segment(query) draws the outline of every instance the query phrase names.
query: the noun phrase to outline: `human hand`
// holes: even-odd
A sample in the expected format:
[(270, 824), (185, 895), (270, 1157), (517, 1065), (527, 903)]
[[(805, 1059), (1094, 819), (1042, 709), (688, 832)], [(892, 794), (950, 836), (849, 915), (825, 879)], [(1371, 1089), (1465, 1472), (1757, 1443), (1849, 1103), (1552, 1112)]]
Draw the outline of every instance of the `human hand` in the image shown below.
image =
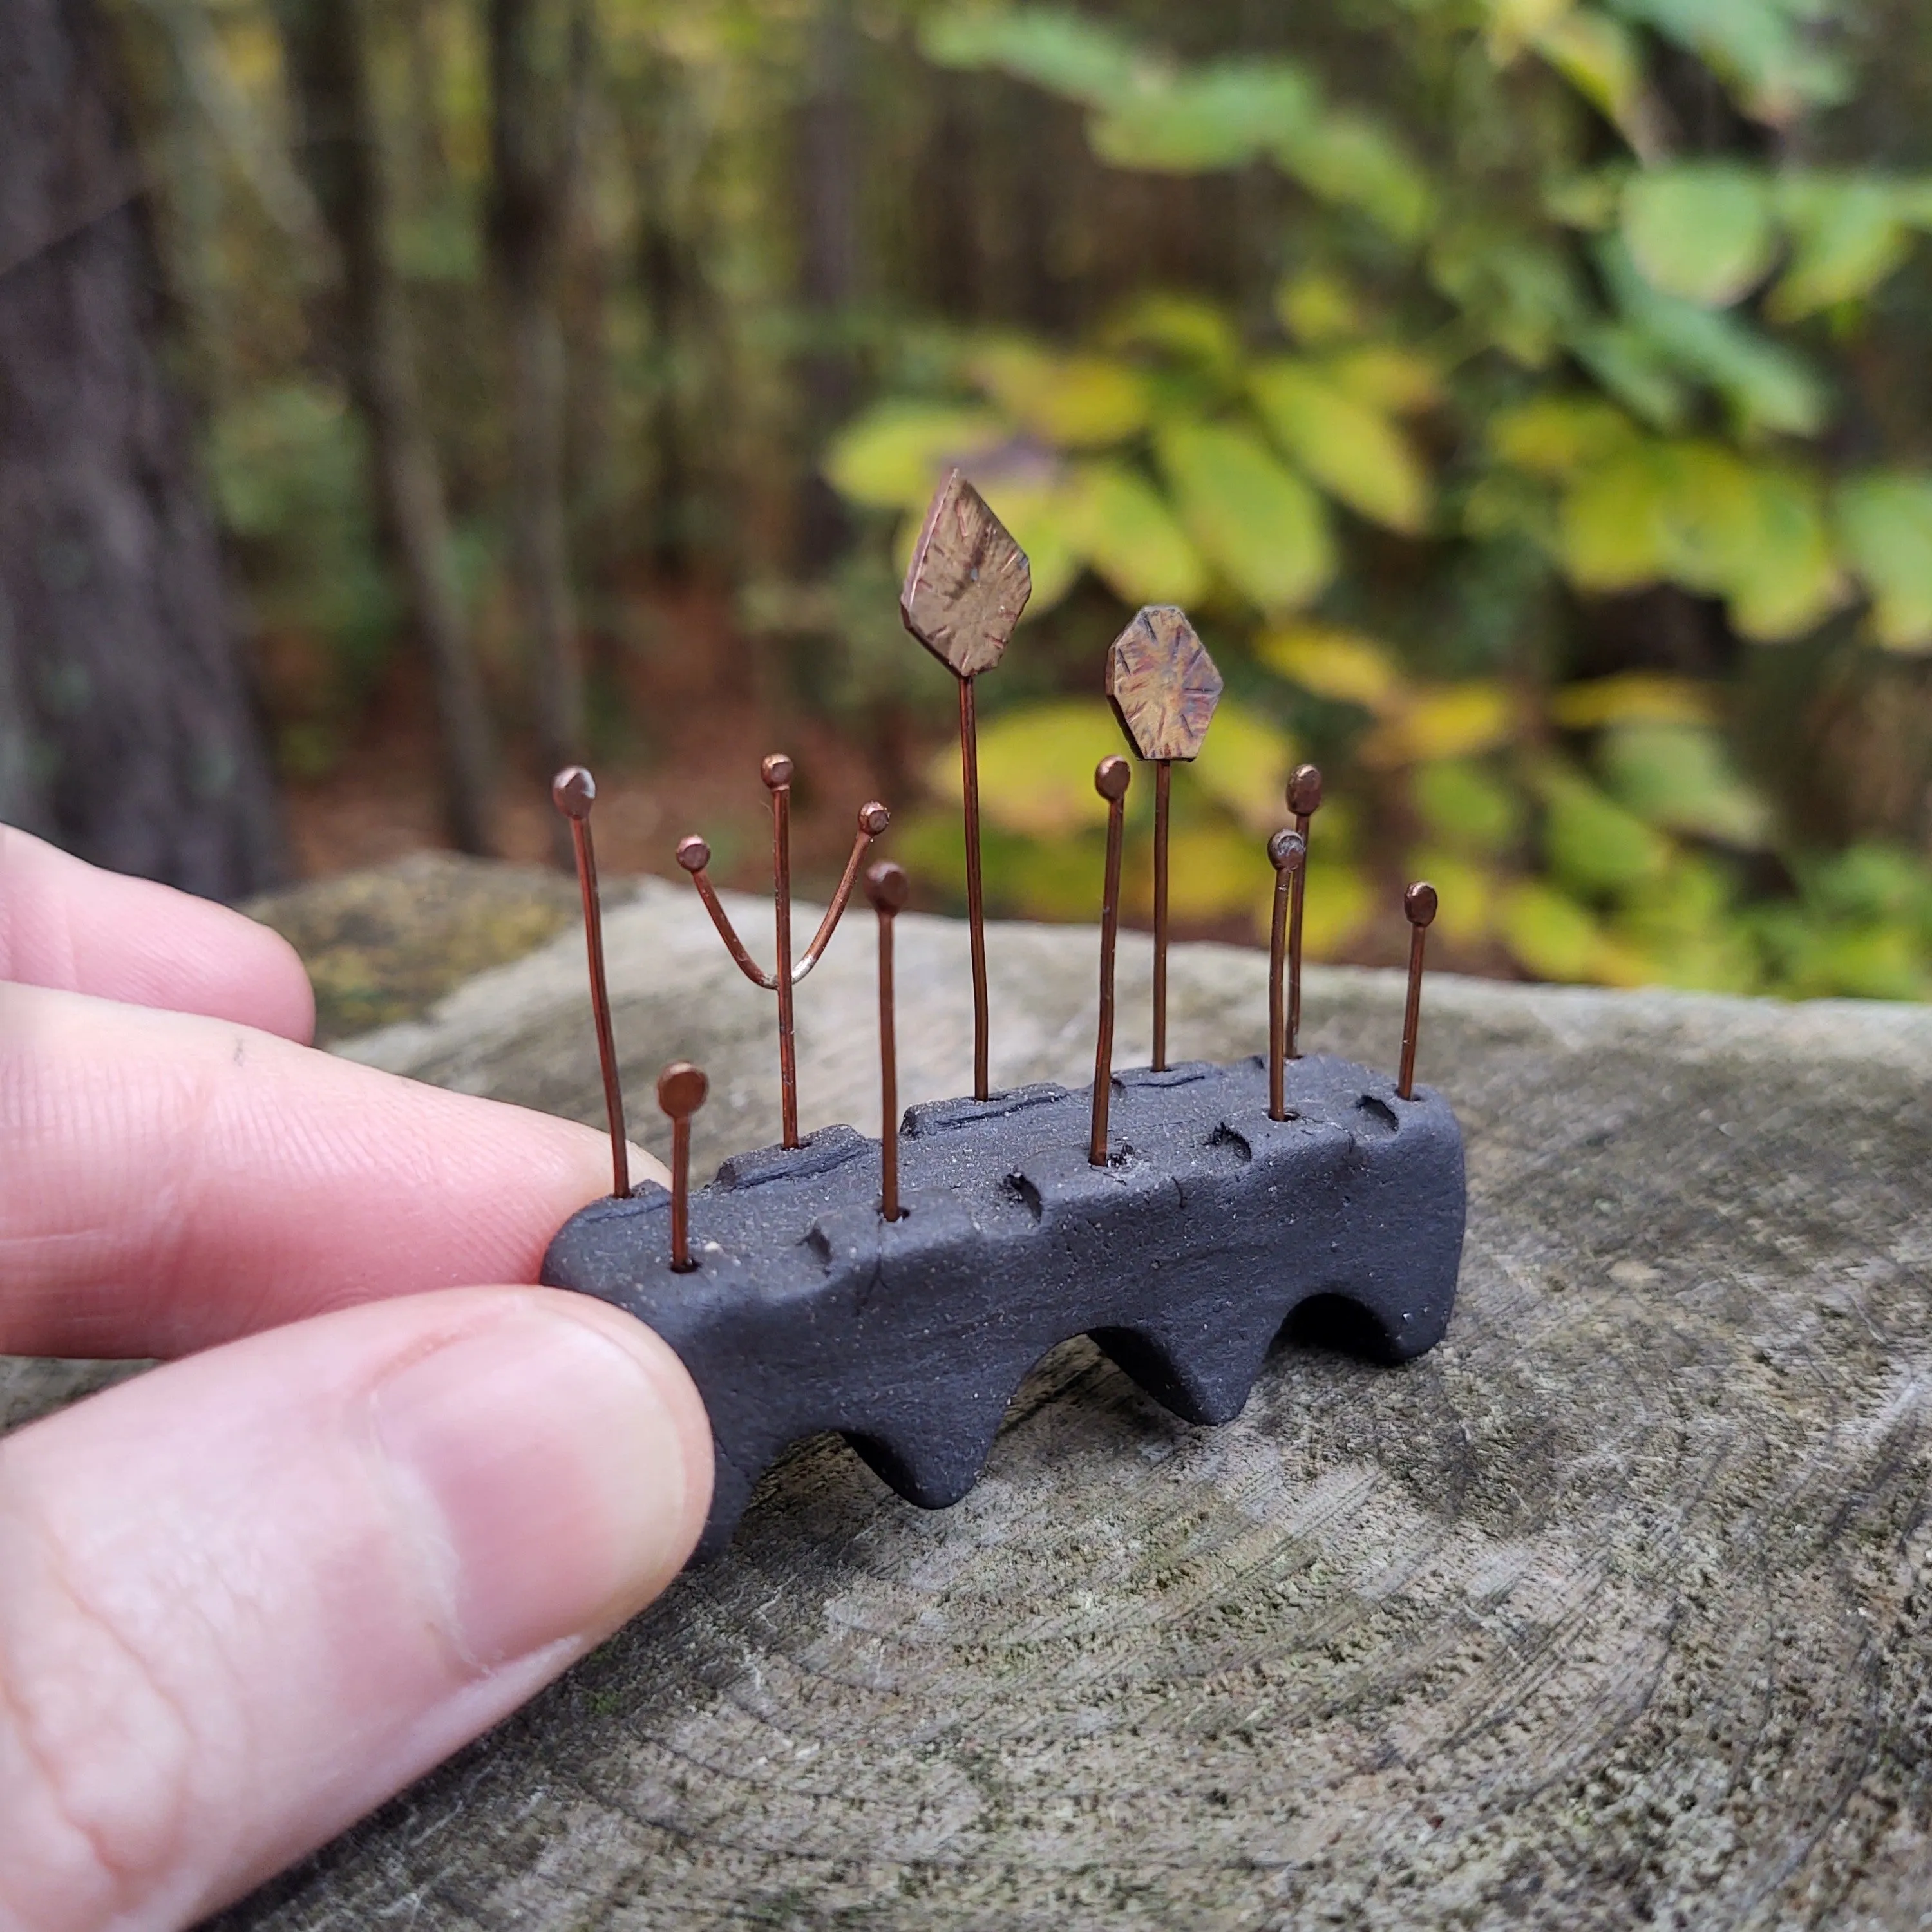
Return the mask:
[(643, 1324), (587, 1297), (478, 1282), (533, 1282), (547, 1239), (570, 1213), (608, 1190), (608, 1143), (584, 1127), (400, 1080), (308, 1049), (313, 1005), (300, 962), (279, 938), (236, 914), (93, 868), (0, 827), (0, 1352), (100, 1356), (188, 1355), (0, 1440), (0, 1929), (177, 1927), (204, 1915), (318, 1844), (512, 1709), (658, 1594), (688, 1558), (709, 1507), (712, 1447), (700, 1397), (673, 1352)]

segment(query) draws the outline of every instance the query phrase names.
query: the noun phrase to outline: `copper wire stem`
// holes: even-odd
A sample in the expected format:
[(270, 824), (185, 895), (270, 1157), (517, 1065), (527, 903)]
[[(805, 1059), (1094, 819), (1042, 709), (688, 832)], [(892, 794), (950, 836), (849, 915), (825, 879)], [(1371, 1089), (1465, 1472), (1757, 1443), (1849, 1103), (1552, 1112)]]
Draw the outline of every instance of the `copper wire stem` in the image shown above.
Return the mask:
[(782, 1112), (782, 1144), (788, 1150), (799, 1147), (794, 982), (792, 964), (791, 900), (789, 852), (789, 784), (772, 787), (776, 958), (773, 975), (777, 996)]
[(969, 676), (959, 679), (959, 724), (963, 792), (968, 908), (974, 1017), (974, 1098), (983, 1100), (990, 1096), (988, 994), (985, 940), (974, 680)]
[(1098, 1024), (1089, 1152), (1090, 1164), (1104, 1167), (1108, 1159), (1108, 1129), (1115, 1015), (1115, 967), (1124, 812), (1124, 786), (1121, 795), (1108, 800), (1109, 809), (1102, 923)]
[(1156, 761), (1154, 862), (1154, 927), (1152, 1068), (1157, 1072), (1167, 1066), (1166, 1047), (1168, 872), (1168, 820), (1172, 766), (1169, 760)]
[(1419, 1021), (1426, 926), (1419, 923), (1412, 926), (1412, 940), (1397, 1093), (1399, 1097), (1406, 1101), (1414, 1099), (1414, 1075), (1419, 1033)]
[[(1302, 943), (1306, 868), (1304, 863), (1294, 872), (1289, 888), (1287, 1016), (1284, 1058), (1300, 1058), (1299, 1032), (1300, 1018)], [(1312, 814), (1297, 812), (1294, 819), (1294, 830), (1305, 843), (1309, 836)]]
[(902, 1217), (898, 1185), (898, 1112), (897, 1102), (894, 967), (894, 914), (883, 907), (879, 910), (878, 970), (881, 1084), (881, 1216), (892, 1222)]
[(697, 1264), (690, 1255), (688, 1202), (691, 1125), (688, 1116), (674, 1117), (672, 1125), (670, 1229), (671, 1268), (680, 1274), (693, 1271)]
[(1300, 876), (1282, 868), (1277, 870), (1273, 897), (1270, 954), (1269, 998), (1268, 1114), (1272, 1120), (1286, 1119), (1285, 1069), (1287, 1054), (1288, 1023), (1284, 1006), (1285, 946), (1292, 892)]
[(594, 848), (587, 818), (573, 816), (569, 820), (584, 916), (592, 1004), (611, 1143), (614, 1196), (626, 1197), (631, 1192), (626, 1132), (608, 984)]
[(692, 872), (692, 882), (731, 958), (742, 972), (752, 983), (766, 991), (775, 990), (778, 981), (755, 964), (735, 931), (704, 868)]

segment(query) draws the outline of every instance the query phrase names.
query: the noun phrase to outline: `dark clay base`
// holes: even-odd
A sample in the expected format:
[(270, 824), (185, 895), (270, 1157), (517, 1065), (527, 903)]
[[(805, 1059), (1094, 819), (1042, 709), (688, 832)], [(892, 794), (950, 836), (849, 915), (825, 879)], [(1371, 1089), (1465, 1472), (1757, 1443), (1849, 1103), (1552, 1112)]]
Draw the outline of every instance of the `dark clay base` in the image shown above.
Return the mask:
[(693, 1273), (668, 1268), (669, 1195), (656, 1185), (586, 1208), (561, 1229), (544, 1259), (544, 1283), (598, 1295), (640, 1318), (676, 1349), (704, 1396), (717, 1446), (715, 1498), (694, 1562), (707, 1562), (727, 1547), (757, 1478), (790, 1443), (836, 1430), (902, 1496), (927, 1508), (956, 1502), (978, 1478), (1010, 1400), (1032, 1364), (1059, 1342), (1087, 1333), (1148, 1392), (1190, 1422), (1234, 1418), (1291, 1312), (1315, 1296), (1339, 1296), (1365, 1313), (1385, 1360), (1409, 1359), (1441, 1339), (1454, 1297), (1466, 1215), (1462, 1144), (1454, 1114), (1432, 1090), (1401, 1101), (1386, 1076), (1333, 1059), (1291, 1064), (1285, 1121), (1270, 1120), (1259, 1059), (1226, 1068), (1199, 1064), (1117, 1074), (1111, 1106), (1113, 1160), (1102, 1169), (1088, 1162), (1089, 1095), (1048, 1085), (909, 1109), (900, 1146), (904, 1219), (881, 1221), (878, 1144), (842, 1125), (796, 1148), (736, 1156), (690, 1202)]

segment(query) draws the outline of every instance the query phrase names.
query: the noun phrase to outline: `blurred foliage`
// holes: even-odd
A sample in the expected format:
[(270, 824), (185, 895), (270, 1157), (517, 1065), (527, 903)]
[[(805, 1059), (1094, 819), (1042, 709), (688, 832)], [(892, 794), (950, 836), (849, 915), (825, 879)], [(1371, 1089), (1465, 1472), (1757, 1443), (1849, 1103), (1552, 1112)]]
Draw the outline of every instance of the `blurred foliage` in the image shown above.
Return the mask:
[[(754, 643), (744, 673), (772, 702), (820, 708), (860, 740), (896, 796), (924, 778), (928, 806), (901, 818), (902, 855), (931, 881), (958, 877), (947, 681), (898, 628), (896, 580), (918, 511), (946, 464), (964, 464), (1033, 559), (1030, 621), (982, 692), (988, 887), (1006, 910), (1090, 916), (1100, 866), (1092, 764), (1119, 736), (1096, 689), (1102, 646), (1141, 603), (1186, 604), (1228, 686), (1202, 759), (1175, 778), (1173, 904), (1198, 930), (1250, 931), (1263, 914), (1283, 773), (1310, 756), (1330, 776), (1312, 843), (1309, 943), (1316, 954), (1372, 953), (1406, 875), (1436, 880), (1448, 957), (1558, 979), (1922, 998), (1932, 988), (1932, 24), (1916, 0), (1343, 0), (1297, 10), (1227, 0), (1095, 0), (1083, 11), (934, 0), (601, 0), (582, 140), (586, 194), (566, 253), (572, 541), (596, 692), (611, 705), (635, 665), (681, 646), (642, 610), (648, 586), (676, 579), (731, 597)], [(398, 618), (330, 324), (330, 262), (291, 156), (278, 46), (267, 0), (120, 0), (217, 488), (289, 770), (326, 768), (392, 663)], [(486, 248), (490, 106), (481, 0), (404, 0), (369, 10), (400, 270), (470, 597), (500, 694), (517, 688), (500, 586), (507, 433)], [(1135, 786), (1130, 875), (1144, 881), (1150, 786)], [(652, 737), (658, 720), (603, 716), (597, 741)]]
[[(1187, 604), (1220, 655), (1231, 697), (1176, 804), (1175, 902), (1186, 918), (1266, 920), (1269, 875), (1257, 856), (1298, 748), (1339, 764), (1369, 823), (1360, 842), (1324, 808), (1312, 838), (1313, 951), (1348, 950), (1398, 864), (1436, 880), (1450, 944), (1547, 979), (1918, 998), (1932, 988), (1932, 868), (1904, 848), (1867, 843), (1829, 858), (1807, 850), (1802, 788), (1778, 800), (1745, 774), (1734, 747), (1738, 677), (1647, 669), (1577, 677), (1573, 639), (1547, 614), (1659, 586), (1720, 607), (1724, 632), (1751, 646), (1790, 645), (1836, 622), (1841, 651), (1932, 652), (1932, 472), (1876, 459), (1850, 440), (1831, 359), (1932, 224), (1932, 178), (1682, 152), (1658, 76), (1694, 61), (1750, 147), (1852, 88), (1828, 2), (1390, 0), (1373, 7), (1391, 62), (1381, 109), (1340, 105), (1316, 62), (1244, 56), (1186, 62), (1096, 16), (1030, 8), (929, 14), (923, 45), (944, 66), (1002, 70), (1080, 106), (1094, 152), (1119, 169), (1180, 174), (1273, 168), (1308, 196), (1264, 325), (1195, 293), (1151, 293), (1126, 304), (1073, 350), (1016, 332), (967, 333), (928, 364), (924, 391), (881, 400), (836, 440), (826, 472), (852, 502), (896, 515), (902, 551), (937, 475), (962, 463), (1036, 561), (1033, 620), (1093, 579), (1120, 602)], [(1098, 811), (1085, 775), (1114, 739), (1104, 706), (1053, 698), (1004, 713), (987, 735), (988, 809), (1005, 841), (996, 874), (1012, 906), (1052, 916), (1090, 910)], [(922, 856), (952, 871), (946, 815), (915, 829)], [(1418, 127), (1397, 110), (1429, 93), (1442, 119)]]

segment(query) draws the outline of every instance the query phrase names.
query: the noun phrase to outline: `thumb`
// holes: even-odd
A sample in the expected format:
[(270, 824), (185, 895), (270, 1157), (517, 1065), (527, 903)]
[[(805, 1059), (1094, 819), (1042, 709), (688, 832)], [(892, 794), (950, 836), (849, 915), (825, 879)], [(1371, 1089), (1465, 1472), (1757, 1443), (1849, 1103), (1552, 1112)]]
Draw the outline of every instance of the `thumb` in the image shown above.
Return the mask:
[(8, 1850), (0, 1862), (0, 1928), (172, 1928), (197, 1918), (320, 1843), (512, 1709), (664, 1588), (694, 1546), (710, 1502), (712, 1443), (698, 1394), (668, 1346), (632, 1318), (596, 1300), (541, 1289), (458, 1289), (374, 1304), (274, 1330), (156, 1370), (0, 1442), (0, 1808)]

